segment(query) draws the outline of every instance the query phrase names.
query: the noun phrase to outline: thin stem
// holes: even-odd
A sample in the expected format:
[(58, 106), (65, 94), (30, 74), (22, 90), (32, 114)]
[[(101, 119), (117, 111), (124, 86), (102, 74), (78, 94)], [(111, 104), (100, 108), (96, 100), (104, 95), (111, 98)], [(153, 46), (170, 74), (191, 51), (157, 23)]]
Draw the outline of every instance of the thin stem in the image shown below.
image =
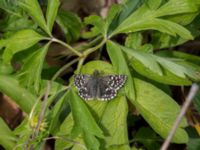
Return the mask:
[(46, 142), (46, 140), (55, 139), (60, 139), (65, 141), (70, 142), (76, 145), (78, 145), (84, 149), (87, 150), (87, 149), (84, 144), (81, 143), (77, 141), (75, 141), (71, 139), (69, 139), (65, 137), (61, 136), (62, 137), (56, 136), (52, 137), (49, 137), (44, 139)]
[(84, 57), (80, 59), (78, 64), (77, 71), (79, 73), (84, 62), (85, 58), (86, 57)]
[(77, 62), (80, 58), (77, 58), (75, 59), (70, 62), (66, 64), (58, 70), (52, 78), (51, 81), (53, 81), (65, 70), (73, 64)]
[(93, 46), (99, 42), (103, 37), (101, 36), (99, 36), (97, 37), (88, 43), (76, 49), (79, 51), (87, 49)]
[(58, 39), (54, 38), (52, 38), (52, 41), (60, 44), (67, 48), (71, 51), (75, 53), (77, 56), (82, 57), (83, 56), (82, 53), (79, 52), (75, 49), (66, 43)]
[(51, 84), (48, 80), (47, 84), (47, 88), (44, 96), (44, 100), (42, 104), (42, 110), (39, 117), (37, 125), (35, 131), (35, 135), (37, 136), (39, 132), (41, 124), (45, 114), (47, 101), (48, 100), (48, 96), (50, 91), (51, 85)]
[(83, 53), (84, 55), (85, 56), (86, 56), (95, 51), (105, 44), (105, 43), (107, 39), (105, 38), (101, 41), (102, 42), (97, 45), (97, 46), (90, 48)]
[(167, 150), (168, 147), (172, 138), (173, 138), (173, 136), (175, 133), (179, 125), (187, 110), (192, 100), (196, 94), (199, 88), (197, 84), (193, 84), (187, 97), (186, 98), (186, 99), (180, 112), (169, 134), (168, 135), (168, 136), (162, 146), (160, 150)]

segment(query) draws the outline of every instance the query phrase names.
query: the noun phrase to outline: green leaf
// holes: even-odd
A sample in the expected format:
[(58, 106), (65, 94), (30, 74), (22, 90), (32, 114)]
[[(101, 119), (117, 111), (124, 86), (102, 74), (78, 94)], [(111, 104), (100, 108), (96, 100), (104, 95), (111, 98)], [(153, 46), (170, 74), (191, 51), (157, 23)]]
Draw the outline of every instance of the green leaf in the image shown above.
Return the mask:
[(125, 41), (125, 46), (129, 48), (136, 49), (134, 50), (139, 50), (141, 48), (142, 44), (142, 42), (143, 38), (141, 33), (139, 32), (134, 32), (136, 33), (132, 33), (128, 35)]
[(121, 49), (126, 53), (127, 53), (128, 56), (133, 57), (142, 63), (143, 65), (151, 70), (156, 73), (160, 75), (162, 75), (163, 74), (161, 69), (157, 62), (156, 61), (152, 56), (151, 58), (151, 54), (139, 51), (134, 50), (123, 46), (121, 46)]
[(4, 119), (0, 118), (0, 134), (1, 132), (0, 137), (0, 145), (1, 145), (7, 150), (13, 150), (13, 148), (17, 145), (15, 145), (17, 140), (17, 136), (16, 138), (15, 136), (11, 130), (3, 120)]
[(33, 106), (36, 101), (36, 97), (35, 97), (25, 89), (20, 86), (17, 81), (13, 78), (8, 76), (0, 75), (0, 91), (8, 96), (14, 100), (24, 112), (29, 113), (31, 110)]
[[(114, 34), (123, 33), (127, 33), (151, 29), (157, 30), (161, 32), (166, 33), (173, 36), (178, 35), (183, 38), (186, 39), (193, 39), (192, 35), (191, 34), (188, 30), (181, 26), (173, 22), (166, 20), (162, 19), (158, 19), (158, 14), (156, 13), (160, 10), (153, 10), (149, 9), (146, 5), (141, 6), (136, 12), (132, 13), (129, 17), (122, 22), (113, 33)], [(160, 15), (159, 16), (160, 18)]]
[(110, 35), (117, 27), (118, 26), (133, 12), (144, 3), (144, 1), (138, 0), (128, 0), (125, 2), (121, 4), (123, 5), (113, 5), (110, 9), (108, 13), (108, 15), (106, 19), (107, 20), (107, 24), (109, 28), (108, 31), (109, 29), (108, 35)]
[(156, 10), (158, 7), (159, 9), (159, 7), (161, 4), (163, 0), (147, 0), (146, 4), (147, 4), (150, 9), (152, 9)]
[(0, 74), (4, 75), (8, 75), (14, 72), (14, 70), (11, 64), (6, 64), (2, 63), (1, 58), (0, 60)]
[[(84, 140), (89, 149), (93, 148), (98, 149), (99, 149), (100, 144), (98, 140), (97, 140), (95, 136), (102, 138), (104, 137), (102, 130), (101, 130), (92, 116), (86, 105), (84, 103), (82, 99), (77, 95), (73, 91), (70, 91), (70, 104), (72, 112), (73, 117), (75, 124), (72, 131), (72, 136), (77, 136), (80, 132), (83, 134)], [(94, 143), (92, 144), (91, 138), (92, 138)]]
[(194, 1), (184, 0), (178, 1), (180, 0), (171, 0), (169, 1), (159, 8), (155, 13), (156, 16), (158, 17), (170, 15), (180, 14), (189, 13), (196, 12), (198, 11), (198, 7), (195, 3)]
[(40, 89), (41, 78), (41, 74), (43, 66), (44, 60), (45, 62), (45, 57), (48, 50), (49, 44), (51, 43), (49, 43), (44, 46), (36, 51), (26, 59), (25, 63), (22, 68), (19, 75), (19, 79), (21, 83), (30, 89), (30, 88), (33, 84), (34, 88), (34, 92), (35, 90), (37, 94), (38, 93)]
[[(122, 46), (121, 45), (122, 50), (126, 53), (127, 53), (129, 57), (133, 57), (134, 58), (141, 62), (145, 67), (153, 72), (159, 74), (157, 75), (163, 76), (163, 72), (160, 67), (161, 66), (165, 69), (166, 69), (173, 74), (181, 78), (196, 80), (198, 81), (200, 79), (198, 75), (199, 69), (195, 69), (195, 67), (188, 67), (189, 63), (188, 65), (181, 64), (181, 61), (184, 62), (183, 60), (175, 60), (158, 56), (140, 51), (138, 51)], [(138, 66), (138, 64), (135, 60), (131, 60), (135, 63), (136, 62)], [(140, 69), (139, 69), (140, 71), (142, 70)], [(144, 71), (143, 73), (145, 73)]]
[(123, 52), (121, 50), (120, 46), (119, 46), (114, 43), (110, 41), (108, 41), (107, 44), (107, 51), (109, 55), (109, 57), (110, 57), (114, 68), (118, 74), (123, 74), (128, 76), (127, 80), (125, 84), (125, 92), (127, 93), (126, 95), (130, 98), (134, 99), (135, 98), (134, 83), (132, 77), (132, 76), (129, 70), (128, 65), (124, 56)]
[(169, 85), (191, 85), (192, 83), (189, 79), (185, 78), (180, 78), (182, 77), (177, 76), (169, 71), (167, 69), (163, 68), (163, 75), (161, 76), (156, 73), (143, 65), (141, 62), (136, 59), (131, 59), (130, 61), (130, 65), (132, 66), (134, 70), (138, 72), (140, 74), (148, 78), (156, 81), (162, 83)]
[(13, 1), (1, 0), (0, 3), (0, 9), (2, 9), (8, 13), (12, 14), (10, 15), (21, 16), (18, 6), (18, 1)]
[(118, 149), (120, 146), (122, 150), (127, 150), (131, 149), (127, 147), (129, 147), (127, 127), (127, 123), (126, 119), (128, 111), (128, 107), (126, 99), (124, 96), (123, 96), (116, 98), (116, 99), (109, 102), (106, 108), (102, 117), (101, 123), (103, 127), (105, 130), (106, 137), (105, 140), (106, 146), (105, 144), (105, 149), (112, 149), (110, 148), (116, 149), (114, 148)]
[(82, 27), (83, 26), (81, 21), (79, 17), (75, 14), (61, 9), (58, 11), (58, 15), (56, 21), (61, 28), (64, 33), (65, 33), (67, 42), (77, 41), (80, 36), (81, 31)]
[[(46, 38), (36, 32), (32, 30), (26, 29), (27, 30), (23, 30), (19, 31), (7, 39), (6, 38), (6, 42), (3, 42), (3, 46), (5, 46), (5, 49), (3, 55), (3, 61), (6, 63), (8, 63), (12, 58), (14, 54), (18, 52), (26, 49), (32, 46), (38, 42), (43, 39), (45, 39)], [(0, 43), (1, 44), (1, 41)], [(1, 45), (0, 46), (1, 48)]]
[[(168, 70), (172, 73), (180, 77), (185, 78), (186, 78), (187, 75), (189, 79), (190, 78), (194, 80), (200, 80), (200, 78), (198, 74), (200, 71), (197, 67), (194, 67), (188, 63), (188, 65), (185, 61), (181, 60), (180, 59), (180, 63), (177, 59), (177, 61), (172, 59), (165, 58), (154, 55), (153, 57), (154, 57), (159, 64)], [(193, 69), (196, 68), (198, 69)]]
[(137, 132), (135, 135), (133, 140), (138, 141), (136, 142), (142, 143), (145, 147), (146, 148), (149, 150), (159, 150), (160, 146), (160, 144), (156, 141), (160, 140), (156, 134), (151, 128), (147, 127), (141, 127)]
[[(51, 110), (50, 114), (51, 118), (52, 118), (50, 123), (49, 128), (50, 133), (54, 135), (59, 131), (60, 127), (64, 120), (67, 115), (68, 117), (70, 110), (68, 100), (68, 96), (69, 92), (66, 92), (66, 93), (62, 95), (62, 96), (57, 99), (57, 103), (55, 105)], [(66, 132), (63, 133), (67, 134)], [(60, 93), (59, 94), (60, 96)]]
[(199, 89), (195, 96), (193, 100), (193, 104), (194, 104), (196, 110), (200, 113), (200, 91)]
[[(131, 100), (131, 101), (136, 107), (143, 117), (149, 124), (161, 137), (166, 138), (170, 131), (179, 112), (180, 112), (180, 108), (178, 104), (170, 97), (163, 92), (152, 85), (148, 83), (138, 79), (135, 79), (135, 83), (137, 99), (135, 100)], [(181, 127), (185, 127), (187, 124), (186, 119), (184, 118), (181, 123), (179, 127), (176, 131), (174, 136), (172, 142), (179, 143), (187, 143), (188, 141), (188, 137), (187, 132)]]
[(58, 9), (60, 4), (60, 0), (48, 0), (47, 10), (46, 14), (47, 24), (49, 31), (52, 31), (53, 25), (56, 18)]
[(106, 18), (107, 30), (108, 28), (111, 24), (112, 22), (115, 18), (116, 17), (117, 17), (122, 9), (121, 5), (115, 4), (113, 4), (110, 9), (109, 8), (108, 14)]
[(100, 16), (95, 15), (91, 15), (88, 17), (84, 18), (84, 23), (87, 25), (93, 25), (92, 29), (90, 30), (92, 31), (89, 31), (83, 34), (83, 37), (87, 38), (91, 36), (95, 36), (99, 34), (101, 34), (105, 37), (107, 33), (106, 23), (104, 21)]
[(191, 138), (187, 146), (187, 150), (196, 150), (200, 149), (200, 138)]
[(37, 22), (37, 23), (47, 34), (51, 35), (51, 33), (48, 27), (47, 27), (43, 13), (37, 0), (25, 0), (27, 1), (23, 2), (20, 3), (22, 8), (32, 17), (35, 22)]
[(179, 58), (184, 59), (184, 60), (195, 64), (200, 65), (200, 57), (195, 55), (189, 54), (182, 52), (173, 50), (173, 51), (164, 50), (162, 51), (156, 53), (156, 54), (163, 57), (175, 58)]

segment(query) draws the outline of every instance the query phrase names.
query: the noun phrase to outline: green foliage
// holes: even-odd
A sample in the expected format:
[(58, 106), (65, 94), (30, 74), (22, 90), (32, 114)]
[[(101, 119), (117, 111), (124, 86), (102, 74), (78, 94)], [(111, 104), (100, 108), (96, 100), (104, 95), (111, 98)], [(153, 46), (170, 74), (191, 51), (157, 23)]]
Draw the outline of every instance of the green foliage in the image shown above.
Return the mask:
[[(160, 89), (169, 88), (168, 85), (182, 86), (187, 85), (200, 81), (200, 57), (177, 51), (175, 46), (174, 51), (167, 49), (198, 37), (200, 4), (197, 0), (141, 0), (127, 0), (120, 4), (114, 4), (109, 10), (106, 18), (96, 15), (87, 15), (82, 21), (77, 14), (65, 10), (60, 0), (48, 0), (46, 5), (42, 5), (37, 1), (33, 0), (17, 1), (12, 1), (1, 0), (0, 9), (5, 15), (0, 21), (0, 30), (2, 34), (0, 41), (0, 91), (8, 96), (27, 114), (21, 124), (12, 132), (0, 117), (0, 144), (6, 149), (21, 148), (43, 149), (46, 140), (51, 134), (55, 140), (55, 149), (71, 149), (75, 150), (84, 149), (99, 150), (103, 149), (110, 150), (124, 150), (137, 149), (129, 142), (139, 142), (145, 149), (152, 150), (154, 145), (158, 150), (162, 140), (166, 138), (180, 110), (178, 103)], [(126, 83), (118, 92), (115, 98), (109, 101), (84, 101), (78, 96), (78, 92), (73, 83), (73, 73), (91, 74), (98, 69), (102, 75), (122, 74), (128, 77)], [(192, 150), (198, 149), (199, 138), (192, 139), (184, 128), (188, 125), (184, 117), (171, 142), (176, 143), (189, 143), (188, 148)], [(149, 127), (142, 127), (132, 129), (137, 122), (143, 118)], [(52, 67), (50, 63), (53, 59), (65, 65)], [(199, 112), (199, 94), (193, 102)], [(139, 112), (141, 117), (132, 115), (135, 109)], [(52, 52), (56, 54), (52, 57), (47, 54)], [(68, 73), (61, 79), (61, 74)], [(20, 139), (16, 141), (16, 135)], [(56, 45), (62, 46), (63, 50)]]
[(0, 119), (0, 134), (1, 132), (0, 137), (0, 144), (5, 148), (8, 150), (12, 150), (13, 148), (14, 146), (15, 148), (15, 143), (17, 139), (14, 134), (4, 121), (1, 117)]

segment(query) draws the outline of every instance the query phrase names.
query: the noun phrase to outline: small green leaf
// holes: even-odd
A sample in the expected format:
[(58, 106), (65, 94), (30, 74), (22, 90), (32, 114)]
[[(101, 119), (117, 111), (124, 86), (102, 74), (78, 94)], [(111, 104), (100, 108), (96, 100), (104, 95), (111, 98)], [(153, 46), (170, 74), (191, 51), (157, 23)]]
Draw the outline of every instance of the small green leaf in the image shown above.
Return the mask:
[[(68, 100), (68, 96), (69, 92), (67, 92), (60, 97), (60, 92), (59, 94), (59, 98), (57, 98), (57, 102), (53, 108), (51, 110), (50, 114), (51, 118), (52, 118), (50, 122), (49, 129), (50, 133), (54, 135), (59, 132), (60, 127), (64, 120), (67, 115), (68, 117), (70, 110)], [(67, 134), (66, 132), (63, 133)]]
[(36, 101), (36, 97), (34, 96), (25, 89), (20, 86), (17, 81), (13, 78), (8, 76), (0, 75), (0, 91), (8, 96), (17, 103), (24, 112), (29, 113), (31, 110), (33, 106)]
[(19, 75), (19, 79), (21, 83), (30, 89), (31, 86), (34, 85), (34, 90), (37, 94), (39, 92), (41, 79), (41, 74), (43, 66), (44, 60), (45, 62), (45, 57), (48, 50), (48, 48), (50, 43), (49, 43), (44, 46), (36, 51), (26, 59), (25, 63), (22, 68)]
[(199, 89), (193, 100), (193, 103), (197, 111), (200, 113), (200, 91)]
[(159, 138), (154, 131), (149, 127), (141, 127), (137, 132), (135, 135), (133, 140), (138, 141), (136, 142), (142, 143), (145, 147), (146, 148), (149, 150), (159, 150), (160, 146), (161, 145), (157, 142), (160, 140), (160, 136)]
[(141, 33), (139, 32), (134, 32), (136, 33), (132, 33), (128, 35), (125, 42), (125, 46), (129, 48), (136, 49), (134, 50), (139, 50), (142, 45), (142, 42), (143, 38)]
[(14, 72), (14, 70), (11, 64), (6, 64), (2, 63), (1, 58), (0, 61), (0, 74), (5, 75), (6, 75), (10, 74)]
[(26, 49), (32, 46), (38, 42), (43, 39), (45, 39), (45, 37), (44, 37), (33, 30), (25, 29), (27, 30), (23, 30), (19, 31), (10, 37), (11, 38), (6, 39), (6, 42), (4, 43), (5, 49), (3, 55), (3, 61), (6, 63), (8, 63), (12, 58), (14, 54), (18, 52)]
[(84, 19), (84, 23), (87, 25), (93, 25), (92, 29), (90, 29), (92, 30), (85, 33), (83, 34), (88, 35), (92, 35), (97, 36), (95, 35), (102, 34), (104, 36), (106, 36), (107, 32), (106, 24), (104, 20), (99, 16), (94, 15), (90, 15), (92, 16), (87, 17)]
[(22, 8), (27, 12), (28, 12), (28, 13), (33, 19), (47, 34), (51, 35), (51, 33), (48, 27), (47, 27), (45, 19), (43, 13), (37, 0), (25, 0), (27, 1), (23, 2), (20, 3)]
[[(178, 104), (170, 97), (163, 92), (152, 85), (148, 83), (138, 79), (135, 79), (135, 83), (137, 99), (135, 100), (131, 100), (131, 101), (136, 107), (143, 117), (149, 124), (161, 137), (166, 138), (169, 133), (170, 132), (178, 114), (180, 112), (180, 108)], [(188, 137), (187, 132), (181, 127), (185, 127), (187, 124), (186, 119), (184, 118), (181, 123), (174, 136), (172, 142), (179, 143), (187, 143), (188, 141)]]
[(83, 26), (81, 21), (79, 17), (75, 14), (61, 9), (58, 11), (58, 15), (56, 21), (61, 28), (61, 30), (65, 33), (67, 42), (69, 42), (76, 41), (80, 36), (81, 31), (82, 27)]
[(0, 145), (1, 145), (7, 150), (13, 150), (13, 149), (16, 145), (17, 137), (15, 137), (15, 136), (11, 130), (3, 120), (4, 119), (0, 118), (0, 134), (1, 132), (0, 137)]
[(52, 31), (53, 25), (56, 18), (58, 9), (60, 4), (60, 0), (48, 0), (47, 10), (46, 14), (47, 24), (49, 31)]
[(114, 43), (110, 41), (108, 41), (107, 44), (107, 51), (109, 55), (109, 56), (111, 59), (113, 66), (117, 73), (126, 75), (128, 76), (127, 80), (125, 84), (125, 90), (127, 94), (127, 96), (132, 98), (133, 99), (135, 98), (134, 83), (132, 79), (132, 76), (129, 70), (128, 65), (126, 61), (125, 57), (122, 51), (121, 50), (120, 46), (119, 46)]

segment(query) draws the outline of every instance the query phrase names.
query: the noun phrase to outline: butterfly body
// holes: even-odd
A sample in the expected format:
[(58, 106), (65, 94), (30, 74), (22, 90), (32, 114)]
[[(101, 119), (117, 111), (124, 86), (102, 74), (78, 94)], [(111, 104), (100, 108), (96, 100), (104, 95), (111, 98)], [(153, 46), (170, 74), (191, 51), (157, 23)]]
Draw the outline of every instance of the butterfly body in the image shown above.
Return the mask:
[(78, 74), (74, 76), (74, 83), (78, 90), (78, 92), (79, 96), (85, 100), (90, 100), (94, 99), (101, 100), (109, 100), (114, 98), (117, 94), (117, 90), (118, 90), (122, 87), (126, 80), (126, 75), (113, 75), (101, 76), (98, 71), (93, 71), (95, 72), (91, 75), (83, 74)]

